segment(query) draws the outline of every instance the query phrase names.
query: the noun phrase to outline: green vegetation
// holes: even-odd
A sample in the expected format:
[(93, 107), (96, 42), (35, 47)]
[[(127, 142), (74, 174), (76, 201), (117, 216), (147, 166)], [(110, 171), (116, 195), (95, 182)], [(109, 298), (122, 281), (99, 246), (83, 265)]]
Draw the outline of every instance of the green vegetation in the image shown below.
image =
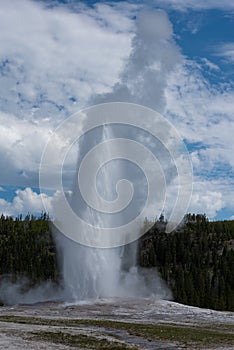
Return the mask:
[[(175, 343), (188, 348), (208, 349), (206, 347), (229, 346), (234, 346), (234, 325), (220, 325), (211, 323), (189, 324), (161, 323), (153, 324), (141, 324), (125, 322), (121, 322), (106, 320), (48, 319), (37, 318), (33, 317), (7, 316), (0, 316), (0, 321), (9, 322), (39, 325), (49, 325), (50, 327), (57, 326), (63, 327), (63, 332), (53, 331), (39, 331), (32, 333), (32, 339), (48, 341), (60, 343), (65, 345), (76, 346), (82, 346), (82, 348), (97, 349), (130, 349), (124, 344), (110, 341), (104, 338), (111, 334), (112, 338), (116, 331), (122, 331), (127, 334), (142, 338), (149, 342), (156, 341), (154, 342), (162, 341)], [(73, 329), (83, 329), (81, 328), (92, 331), (91, 335), (75, 334), (69, 334), (69, 326)], [(118, 332), (120, 339), (122, 335)]]
[[(175, 301), (186, 304), (214, 309), (234, 311), (234, 221), (223, 221), (209, 222), (205, 215), (188, 214), (185, 219), (184, 225), (170, 234), (165, 233), (165, 224), (163, 216), (140, 240), (139, 245), (138, 264), (143, 267), (157, 267), (162, 277), (172, 289)], [(24, 219), (20, 216), (16, 218), (1, 216), (0, 221), (0, 283), (8, 277), (14, 282), (24, 277), (28, 279), (28, 287), (50, 280), (56, 283), (61, 283), (61, 278), (57, 262), (55, 244), (50, 230), (48, 216), (44, 212), (39, 219), (28, 215)]]
[(82, 347), (82, 349), (111, 350), (127, 350), (131, 349), (133, 350), (137, 350), (136, 346), (133, 348), (119, 342), (113, 341), (106, 340), (108, 339), (91, 336), (81, 334), (75, 335), (67, 333), (61, 332), (47, 332), (42, 331), (38, 332), (33, 332), (31, 339), (34, 340), (47, 341), (61, 344), (73, 347)]
[(56, 250), (52, 235), (49, 229), (49, 223), (47, 215), (43, 213), (40, 218), (28, 215), (23, 219), (21, 215), (18, 218), (6, 217), (2, 215), (0, 218), (0, 273), (1, 279), (5, 279), (10, 276), (11, 281), (14, 282), (20, 278), (25, 277), (28, 279), (29, 285), (35, 285), (48, 280), (59, 281), (59, 272), (57, 264)]
[(154, 225), (150, 231), (141, 238), (139, 248), (139, 265), (146, 267), (157, 267), (162, 277), (172, 289), (175, 301), (185, 304), (221, 310), (225, 310), (234, 311), (234, 221), (223, 221), (209, 222), (205, 215), (200, 215), (190, 214), (185, 217), (185, 222), (183, 226), (170, 234), (165, 234), (165, 229), (166, 223), (161, 219)]

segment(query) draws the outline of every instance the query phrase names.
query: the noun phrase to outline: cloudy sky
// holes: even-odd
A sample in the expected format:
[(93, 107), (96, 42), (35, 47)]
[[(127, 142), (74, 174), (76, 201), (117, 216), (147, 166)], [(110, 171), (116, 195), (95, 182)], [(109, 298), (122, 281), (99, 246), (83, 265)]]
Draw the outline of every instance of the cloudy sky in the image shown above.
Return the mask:
[[(177, 129), (184, 140), (191, 155), (194, 171), (194, 188), (190, 211), (206, 213), (209, 218), (234, 219), (234, 141), (234, 101), (233, 78), (234, 48), (234, 2), (229, 0), (215, 0), (203, 1), (186, 0), (124, 1), (66, 1), (0, 0), (0, 206), (0, 212), (10, 215), (40, 213), (43, 208), (38, 187), (38, 173), (42, 152), (54, 129), (71, 114), (95, 103), (110, 101), (123, 101), (139, 103), (161, 112)], [(50, 203), (52, 194), (43, 193), (44, 198)]]

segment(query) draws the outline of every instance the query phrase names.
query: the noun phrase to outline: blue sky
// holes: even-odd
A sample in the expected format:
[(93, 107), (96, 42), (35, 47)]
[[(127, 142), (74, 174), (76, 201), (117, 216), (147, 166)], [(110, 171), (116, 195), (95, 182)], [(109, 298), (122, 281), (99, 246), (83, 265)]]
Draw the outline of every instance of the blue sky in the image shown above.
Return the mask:
[[(194, 171), (194, 190), (189, 211), (206, 213), (210, 219), (227, 219), (234, 218), (234, 154), (233, 150), (234, 112), (233, 70), (234, 56), (234, 3), (227, 1), (158, 0), (145, 2), (61, 1), (2, 0), (0, 14), (0, 162), (1, 166), (0, 181), (0, 212), (11, 215), (34, 213), (40, 213), (43, 209), (38, 187), (38, 173), (42, 151), (52, 132), (63, 120), (73, 113), (90, 105), (91, 101), (106, 101), (107, 95), (109, 100), (116, 94), (114, 98), (121, 100), (120, 92), (116, 88), (118, 84), (128, 88), (136, 86), (138, 77), (143, 77), (144, 82), (138, 87), (142, 94), (132, 93), (133, 102), (140, 103), (160, 111), (178, 130), (185, 142), (191, 155)], [(133, 39), (139, 36), (137, 20), (144, 12), (142, 29), (146, 24), (155, 36), (155, 43), (146, 38), (146, 62), (143, 70), (142, 63), (132, 61)], [(161, 26), (155, 23), (150, 14), (159, 10), (163, 11)], [(153, 62), (157, 68), (149, 80), (147, 62)], [(167, 42), (162, 43), (160, 37), (164, 32), (172, 30)], [(147, 89), (151, 92), (160, 90), (161, 98), (150, 98)], [(50, 204), (52, 200), (52, 193), (45, 193), (44, 196)]]

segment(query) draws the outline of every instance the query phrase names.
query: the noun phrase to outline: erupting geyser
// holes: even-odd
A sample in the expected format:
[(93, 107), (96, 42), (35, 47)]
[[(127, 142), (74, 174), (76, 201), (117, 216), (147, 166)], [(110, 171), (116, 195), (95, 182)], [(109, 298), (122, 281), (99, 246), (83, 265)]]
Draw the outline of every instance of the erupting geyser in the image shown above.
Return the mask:
[[(87, 237), (88, 246), (80, 244), (70, 239), (63, 235), (57, 235), (57, 243), (62, 256), (62, 267), (65, 291), (65, 297), (69, 300), (77, 301), (100, 298), (121, 297), (146, 297), (155, 296), (163, 298), (170, 298), (170, 293), (158, 276), (156, 270), (139, 269), (137, 266), (137, 242), (130, 243), (126, 246), (112, 247), (112, 236), (111, 229), (116, 223), (113, 213), (105, 213), (93, 210), (84, 203), (77, 183), (79, 168), (85, 153), (89, 151), (89, 148), (98, 142), (106, 144), (105, 153), (97, 152), (95, 159), (101, 167), (97, 174), (97, 178), (95, 198), (95, 206), (99, 208), (100, 196), (111, 203), (118, 195), (116, 192), (116, 182), (127, 176), (132, 175), (128, 172), (134, 171), (133, 165), (121, 160), (113, 160), (112, 166), (110, 160), (113, 154), (111, 147), (115, 147), (115, 145), (106, 143), (114, 138), (111, 125), (105, 125), (92, 133), (85, 136), (83, 140), (79, 154), (76, 174), (71, 196), (68, 199), (73, 210), (85, 220), (93, 226), (94, 236), (98, 233), (99, 228), (111, 228), (107, 238), (108, 248), (95, 247), (95, 242)], [(118, 221), (120, 225), (124, 223), (126, 219), (126, 211), (123, 210), (118, 213)], [(136, 181), (140, 181), (135, 171), (134, 177)], [(90, 190), (91, 184), (88, 182), (86, 191)], [(83, 229), (82, 225), (76, 228), (78, 231)]]
[[(192, 189), (192, 170), (189, 155), (177, 131), (163, 116), (151, 109), (133, 103), (136, 102), (163, 111), (165, 106), (165, 91), (168, 76), (180, 60), (180, 51), (173, 39), (172, 25), (164, 11), (157, 11), (150, 13), (142, 11), (136, 19), (136, 32), (132, 42), (132, 50), (120, 76), (120, 81), (114, 85), (110, 93), (92, 96), (89, 102), (95, 106), (77, 113), (64, 121), (53, 134), (47, 145), (41, 161), (40, 178), (40, 189), (51, 188), (57, 190), (54, 203), (54, 230), (61, 233), (56, 234), (58, 249), (61, 253), (63, 275), (66, 297), (75, 300), (82, 300), (90, 298), (120, 296), (146, 296), (155, 295), (165, 298), (170, 294), (157, 275), (157, 271), (143, 271), (136, 266), (137, 250), (137, 240), (143, 233), (143, 225), (145, 218), (154, 219), (164, 211), (168, 219), (167, 232), (172, 231), (181, 221), (187, 209)], [(66, 183), (72, 168), (64, 166), (64, 161), (70, 149), (77, 140), (79, 153), (73, 185)], [(127, 101), (118, 103), (112, 101)]]
[[(168, 233), (181, 222), (188, 205), (192, 188), (191, 173), (191, 164), (186, 149), (174, 127), (157, 112), (139, 105), (124, 103), (108, 103), (95, 106), (72, 116), (58, 128), (47, 145), (42, 159), (40, 173), (40, 184), (42, 188), (50, 186), (56, 187), (57, 191), (54, 202), (54, 229), (63, 272), (64, 290), (66, 300), (80, 301), (90, 299), (116, 297), (147, 297), (154, 296), (164, 298), (170, 297), (170, 293), (157, 274), (157, 270), (140, 269), (137, 265), (137, 239), (141, 237), (145, 229), (144, 224), (145, 218), (157, 218), (165, 210), (169, 219), (166, 229)], [(63, 185), (69, 190), (68, 181), (71, 171), (65, 161), (72, 145), (78, 149), (77, 163), (73, 178), (70, 177), (70, 190), (64, 191)]]

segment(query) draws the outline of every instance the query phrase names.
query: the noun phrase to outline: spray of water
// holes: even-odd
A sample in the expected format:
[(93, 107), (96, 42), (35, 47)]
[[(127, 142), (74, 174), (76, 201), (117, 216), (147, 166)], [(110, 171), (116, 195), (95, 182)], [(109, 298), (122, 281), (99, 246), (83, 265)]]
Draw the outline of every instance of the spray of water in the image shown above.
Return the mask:
[[(155, 270), (140, 269), (137, 265), (137, 251), (138, 245), (137, 241), (118, 247), (111, 247), (113, 239), (111, 233), (107, 237), (107, 244), (111, 248), (106, 248), (94, 247), (94, 243), (93, 238), (87, 238), (87, 245), (80, 244), (62, 234), (54, 227), (54, 232), (56, 232), (56, 241), (60, 252), (61, 252), (65, 299), (75, 302), (92, 299), (116, 297), (149, 297), (156, 296), (160, 298), (171, 298), (171, 294), (169, 290), (162, 281)], [(99, 195), (95, 196), (96, 201), (95, 206), (100, 206), (100, 198), (102, 197), (111, 203), (116, 196), (116, 192), (115, 181), (127, 176), (129, 171), (126, 163), (114, 162), (111, 167), (109, 163), (105, 164), (105, 159), (111, 159), (113, 151), (111, 148), (116, 145), (111, 144), (106, 150), (105, 154), (99, 152), (96, 156), (96, 160), (98, 164), (104, 165), (99, 173), (97, 177), (97, 191)], [(90, 139), (90, 135), (86, 135), (84, 139), (79, 153), (77, 165), (77, 170), (72, 190), (72, 194), (68, 200), (74, 212), (78, 215), (82, 215), (85, 220), (91, 224), (94, 232), (91, 237), (95, 237), (99, 229), (110, 228), (113, 226), (113, 215), (108, 215), (104, 216), (99, 212), (91, 210), (88, 206), (82, 207), (82, 197), (77, 182), (79, 168), (85, 151), (90, 148), (90, 144), (93, 144), (93, 139)], [(105, 124), (101, 129), (101, 136), (97, 137), (96, 142), (104, 143), (114, 138), (112, 127)], [(119, 217), (119, 221), (125, 221), (124, 213), (122, 210)], [(75, 228), (78, 231), (83, 229), (82, 225)], [(62, 203), (58, 203), (59, 207)]]

